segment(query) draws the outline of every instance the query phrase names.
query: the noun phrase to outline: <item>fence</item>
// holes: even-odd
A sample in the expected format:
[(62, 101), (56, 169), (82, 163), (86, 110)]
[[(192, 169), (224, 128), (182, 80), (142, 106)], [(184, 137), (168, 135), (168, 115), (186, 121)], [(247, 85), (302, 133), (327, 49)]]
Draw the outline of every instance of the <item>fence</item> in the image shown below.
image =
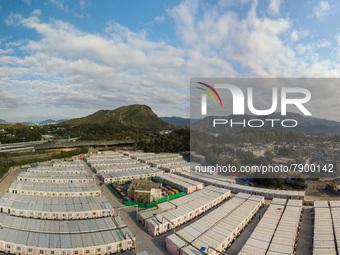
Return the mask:
[[(148, 203), (138, 203), (131, 201), (127, 201), (123, 199), (121, 202), (125, 205), (128, 206), (134, 206), (136, 205), (140, 208), (149, 208), (157, 206), (157, 204), (165, 202), (185, 195), (185, 193), (184, 192), (180, 192), (176, 194), (170, 196), (164, 197), (154, 202)], [(112, 193), (118, 198), (121, 198), (119, 194), (111, 186), (111, 184), (117, 185), (117, 182), (113, 183), (109, 183), (107, 186)], [(131, 182), (132, 181), (128, 181), (123, 184), (130, 184)], [(153, 178), (149, 178), (147, 179), (151, 179)]]

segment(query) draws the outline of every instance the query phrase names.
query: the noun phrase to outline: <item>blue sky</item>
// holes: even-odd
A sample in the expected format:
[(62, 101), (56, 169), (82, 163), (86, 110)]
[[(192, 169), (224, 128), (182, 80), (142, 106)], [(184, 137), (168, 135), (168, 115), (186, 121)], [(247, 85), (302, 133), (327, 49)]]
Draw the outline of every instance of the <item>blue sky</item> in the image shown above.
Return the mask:
[[(299, 1), (270, 0), (210, 1), (191, 0), (185, 1), (123, 1), (51, 0), (47, 1), (29, 0), (0, 0), (0, 117), (8, 121), (17, 121), (71, 118), (84, 116), (101, 109), (111, 109), (130, 104), (148, 104), (160, 116), (189, 116), (189, 86), (191, 77), (340, 77), (340, 39), (340, 2), (331, 0)], [(336, 110), (332, 116), (327, 110), (327, 116), (320, 112), (314, 117), (326, 117), (330, 119), (340, 120)], [(339, 96), (334, 92), (334, 98), (328, 98), (339, 105)]]

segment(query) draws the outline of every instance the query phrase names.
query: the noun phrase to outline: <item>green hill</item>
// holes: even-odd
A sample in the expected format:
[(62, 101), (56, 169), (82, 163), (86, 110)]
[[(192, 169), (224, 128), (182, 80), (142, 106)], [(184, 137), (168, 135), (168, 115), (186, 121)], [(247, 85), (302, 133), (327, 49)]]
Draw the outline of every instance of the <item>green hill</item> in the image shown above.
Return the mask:
[(149, 106), (136, 104), (134, 105), (125, 106), (112, 110), (100, 110), (88, 116), (80, 118), (70, 120), (63, 123), (64, 124), (72, 126), (79, 125), (90, 124), (105, 125), (114, 127), (119, 128), (129, 127), (143, 129), (169, 129), (169, 124), (160, 119), (152, 110)]

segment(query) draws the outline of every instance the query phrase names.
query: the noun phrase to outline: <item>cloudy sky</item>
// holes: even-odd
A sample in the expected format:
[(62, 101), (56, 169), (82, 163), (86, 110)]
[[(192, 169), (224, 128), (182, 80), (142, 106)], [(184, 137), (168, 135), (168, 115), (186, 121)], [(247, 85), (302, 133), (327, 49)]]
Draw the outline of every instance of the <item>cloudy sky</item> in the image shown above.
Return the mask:
[[(240, 0), (202, 1), (198, 0), (174, 1), (154, 0), (136, 1), (54, 0), (0, 0), (0, 117), (8, 121), (19, 121), (70, 118), (88, 115), (100, 109), (111, 109), (130, 104), (148, 104), (160, 116), (189, 116), (190, 77), (340, 77), (340, 14), (340, 1), (312, 0), (307, 1), (285, 0)], [(331, 100), (339, 102), (338, 95)]]

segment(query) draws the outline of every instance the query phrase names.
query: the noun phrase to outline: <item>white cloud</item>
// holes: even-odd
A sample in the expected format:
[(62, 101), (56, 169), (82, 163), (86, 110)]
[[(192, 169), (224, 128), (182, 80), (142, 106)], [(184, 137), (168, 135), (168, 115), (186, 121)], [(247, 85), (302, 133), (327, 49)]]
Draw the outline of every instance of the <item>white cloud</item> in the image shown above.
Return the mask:
[[(294, 27), (294, 20), (287, 17), (259, 16), (256, 1), (242, 3), (243, 13), (239, 15), (233, 8), (237, 8), (234, 1), (220, 1), (215, 5), (205, 5), (197, 0), (187, 0), (167, 11), (168, 16), (157, 16), (152, 22), (162, 22), (169, 19), (174, 20), (177, 37), (174, 44), (161, 40), (149, 40), (147, 30), (134, 31), (116, 22), (109, 22), (106, 28), (96, 33), (91, 33), (81, 30), (69, 23), (59, 20), (50, 20), (44, 23), (40, 18), (41, 12), (35, 11), (27, 17), (12, 12), (6, 20), (6, 24), (31, 29), (39, 34), (39, 39), (31, 40), (14, 41), (0, 45), (0, 64), (0, 89), (6, 90), (9, 105), (13, 103), (13, 98), (27, 98), (25, 107), (38, 106), (48, 109), (56, 109), (60, 107), (69, 107), (76, 114), (83, 113), (85, 108), (88, 114), (99, 109), (111, 109), (124, 105), (135, 103), (148, 104), (161, 116), (171, 115), (188, 116), (189, 84), (189, 77), (235, 77), (239, 76), (258, 77), (340, 77), (339, 64), (320, 57), (318, 50), (332, 47), (329, 41), (322, 39), (305, 43), (301, 38), (311, 37), (309, 31)], [(13, 55), (13, 50), (19, 49), (25, 54)], [(223, 8), (232, 4), (232, 8)], [(340, 36), (337, 38), (340, 46)]]
[(154, 18), (154, 22), (159, 23), (163, 23), (165, 20), (165, 16), (163, 15), (159, 16), (158, 16)]
[(322, 0), (314, 7), (314, 14), (317, 19), (322, 20), (326, 17), (334, 13), (334, 10), (332, 6), (326, 1)]
[(65, 5), (64, 0), (50, 0), (50, 4), (51, 3), (62, 10), (68, 11), (69, 10), (69, 6), (67, 5)]
[(291, 33), (291, 40), (295, 42), (301, 39), (302, 38), (307, 37), (309, 35), (309, 31), (307, 30), (296, 30), (294, 29)]
[(270, 2), (268, 9), (268, 12), (273, 15), (275, 15), (279, 14), (279, 10), (281, 5), (282, 0), (269, 0)]
[(31, 1), (29, 0), (23, 0), (23, 2), (30, 6), (31, 5)]
[(79, 6), (81, 10), (84, 10), (85, 6), (85, 0), (79, 0)]
[(176, 30), (179, 36), (182, 37), (183, 42), (187, 44), (194, 44), (194, 42), (198, 42), (199, 37), (196, 33), (196, 27), (195, 29), (196, 21), (195, 21), (198, 8), (198, 0), (187, 0), (182, 2), (177, 6), (171, 9), (167, 10), (168, 14), (173, 18), (176, 24)]
[(80, 30), (68, 23), (57, 20), (52, 20), (48, 23), (42, 22), (37, 15), (32, 15), (26, 18), (18, 14), (11, 14), (6, 21), (9, 25), (23, 26), (34, 30), (40, 34), (41, 39), (27, 41), (20, 46), (21, 50), (27, 52), (27, 56), (22, 58), (18, 57), (0, 56), (0, 62), (7, 65), (6, 69), (2, 68), (0, 74), (0, 80), (6, 77), (8, 86), (16, 87), (11, 93), (18, 94), (24, 94), (30, 98), (30, 104), (45, 105), (49, 107), (61, 105), (81, 109), (89, 109), (114, 108), (123, 105), (136, 103), (147, 104), (156, 109), (159, 115), (167, 115), (170, 108), (174, 115), (188, 115), (188, 110), (185, 106), (188, 100), (189, 88), (189, 77), (206, 76), (235, 76), (236, 72), (220, 56), (206, 56), (199, 52), (191, 49), (176, 48), (161, 41), (148, 41), (146, 31), (135, 32), (117, 23), (110, 23), (107, 28), (105, 36), (97, 34), (91, 34)]
[(37, 9), (32, 12), (31, 13), (32, 16), (41, 16), (42, 14), (40, 9)]
[(316, 42), (316, 47), (317, 49), (322, 48), (328, 48), (332, 45), (331, 42), (327, 41), (329, 40), (324, 39), (322, 40), (320, 40)]

